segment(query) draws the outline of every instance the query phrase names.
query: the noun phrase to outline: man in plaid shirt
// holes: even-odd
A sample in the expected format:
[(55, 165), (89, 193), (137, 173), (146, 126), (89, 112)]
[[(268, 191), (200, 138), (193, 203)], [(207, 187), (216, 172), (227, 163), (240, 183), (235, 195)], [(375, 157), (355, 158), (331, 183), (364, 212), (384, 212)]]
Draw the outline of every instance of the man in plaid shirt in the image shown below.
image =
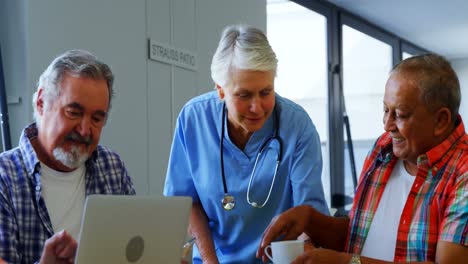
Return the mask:
[(87, 51), (73, 50), (65, 53), (54, 59), (38, 80), (38, 88), (33, 98), (35, 121), (24, 129), (19, 142), (19, 146), (0, 155), (0, 258), (9, 263), (73, 263), (85, 198), (90, 194), (135, 195), (133, 184), (122, 161), (116, 153), (98, 144), (102, 129), (106, 123), (110, 108), (113, 91), (113, 74), (108, 66)]
[(337, 218), (326, 216), (307, 206), (300, 206), (289, 210), (274, 219), (264, 234), (257, 256), (262, 258), (264, 248), (272, 241), (282, 235), (284, 239), (295, 239), (302, 231), (310, 236), (313, 246), (293, 263), (433, 263), (468, 263), (468, 138), (461, 117), (458, 113), (461, 97), (459, 82), (455, 72), (450, 65), (443, 57), (433, 54), (427, 54), (406, 59), (394, 67), (385, 87), (383, 120), (385, 132), (377, 141), (365, 161), (349, 218)]

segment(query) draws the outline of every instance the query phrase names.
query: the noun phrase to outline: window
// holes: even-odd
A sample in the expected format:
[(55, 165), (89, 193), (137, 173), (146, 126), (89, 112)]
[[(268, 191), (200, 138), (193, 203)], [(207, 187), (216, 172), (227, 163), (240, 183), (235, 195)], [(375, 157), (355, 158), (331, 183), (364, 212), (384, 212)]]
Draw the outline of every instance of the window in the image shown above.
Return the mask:
[(422, 54), (427, 52), (427, 51), (413, 44), (406, 42), (407, 41), (402, 41), (401, 46), (402, 55), (402, 59), (406, 59), (413, 56)]
[(342, 209), (349, 203), (354, 195), (354, 186), (352, 178), (350, 158), (344, 119), (344, 110), (349, 118), (350, 129), (356, 168), (356, 173), (358, 178), (365, 157), (375, 140), (383, 131), (382, 119), (383, 99), (385, 84), (392, 66), (404, 58), (426, 52), (425, 50), (343, 10), (326, 1), (318, 0), (267, 0), (267, 31), (269, 39), (279, 59), (278, 76), (276, 82), (276, 90), (279, 94), (292, 100), (304, 107), (314, 121), (322, 141), (322, 153), (324, 160), (322, 177), (327, 201), (331, 203), (331, 207)]
[(403, 52), (402, 54), (402, 58), (403, 60), (411, 57), (414, 56), (414, 55), (407, 52)]
[[(350, 133), (353, 144), (353, 151), (357, 176), (358, 178), (367, 153), (371, 148), (376, 138), (383, 133), (382, 116), (384, 88), (387, 78), (392, 66), (392, 47), (388, 44), (344, 24), (342, 28), (343, 43), (342, 47), (343, 65), (343, 84), (344, 104), (349, 120)], [(345, 194), (353, 198), (354, 189), (353, 178), (347, 141), (347, 135), (344, 136), (345, 147), (344, 151), (345, 159)]]
[(323, 162), (322, 180), (328, 204), (330, 204), (330, 180), (329, 173), (328, 137), (327, 131), (328, 125), (328, 106), (327, 51), (327, 34), (326, 30), (327, 20), (325, 16), (292, 2), (286, 1), (270, 1), (267, 7), (267, 32), (269, 40), (279, 60), (277, 76), (275, 83), (275, 90), (279, 95), (292, 100), (302, 106), (308, 113), (315, 125), (321, 139)]

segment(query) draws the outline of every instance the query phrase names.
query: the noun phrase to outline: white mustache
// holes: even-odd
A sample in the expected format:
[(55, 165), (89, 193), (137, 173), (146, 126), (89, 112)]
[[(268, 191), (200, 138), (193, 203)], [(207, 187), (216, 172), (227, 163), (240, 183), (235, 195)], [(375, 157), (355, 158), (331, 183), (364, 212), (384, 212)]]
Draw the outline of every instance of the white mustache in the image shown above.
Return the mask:
[(92, 141), (90, 136), (86, 137), (83, 137), (78, 134), (79, 133), (73, 132), (69, 134), (68, 134), (65, 139), (66, 140), (74, 141), (80, 143), (87, 144), (85, 145), (89, 145), (93, 142)]

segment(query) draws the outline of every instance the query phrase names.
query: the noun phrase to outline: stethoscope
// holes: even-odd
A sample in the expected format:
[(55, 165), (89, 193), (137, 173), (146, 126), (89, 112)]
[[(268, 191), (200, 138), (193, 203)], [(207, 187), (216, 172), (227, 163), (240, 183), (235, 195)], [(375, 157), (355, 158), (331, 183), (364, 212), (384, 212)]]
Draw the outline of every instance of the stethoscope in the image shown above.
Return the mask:
[[(274, 122), (275, 127), (273, 135), (267, 138), (261, 146), (256, 158), (255, 162), (250, 178), (247, 191), (247, 202), (253, 207), (257, 208), (261, 208), (265, 206), (269, 199), (273, 188), (276, 176), (282, 157), (282, 141), (278, 134), (279, 128), (279, 116), (276, 106), (274, 110), (275, 115)], [(257, 167), (258, 162), (260, 157), (270, 142), (275, 140), (279, 142), (279, 150), (278, 155), (276, 161), (276, 165), (269, 191), (266, 198), (263, 203), (259, 203), (251, 200), (250, 197), (250, 193), (251, 187)], [(223, 104), (221, 127), (220, 152), (221, 171), (223, 183), (224, 191), (224, 196), (222, 200), (222, 207), (226, 210), (232, 210), (235, 206), (235, 197), (228, 193), (224, 169), (223, 148), (226, 108), (225, 104)]]

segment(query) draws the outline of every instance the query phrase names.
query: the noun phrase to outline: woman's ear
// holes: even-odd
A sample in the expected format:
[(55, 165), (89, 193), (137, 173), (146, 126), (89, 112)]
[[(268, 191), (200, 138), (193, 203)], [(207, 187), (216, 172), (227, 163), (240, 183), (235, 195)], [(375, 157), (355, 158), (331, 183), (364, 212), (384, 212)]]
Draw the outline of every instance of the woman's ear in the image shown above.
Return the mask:
[(218, 92), (218, 97), (219, 95), (220, 100), (223, 100), (225, 95), (223, 87), (222, 87), (218, 84), (216, 84), (216, 88)]
[(444, 107), (440, 109), (435, 113), (435, 120), (434, 135), (437, 136), (443, 135), (447, 133), (447, 131), (451, 129), (452, 121), (451, 113), (449, 109), (445, 107)]

